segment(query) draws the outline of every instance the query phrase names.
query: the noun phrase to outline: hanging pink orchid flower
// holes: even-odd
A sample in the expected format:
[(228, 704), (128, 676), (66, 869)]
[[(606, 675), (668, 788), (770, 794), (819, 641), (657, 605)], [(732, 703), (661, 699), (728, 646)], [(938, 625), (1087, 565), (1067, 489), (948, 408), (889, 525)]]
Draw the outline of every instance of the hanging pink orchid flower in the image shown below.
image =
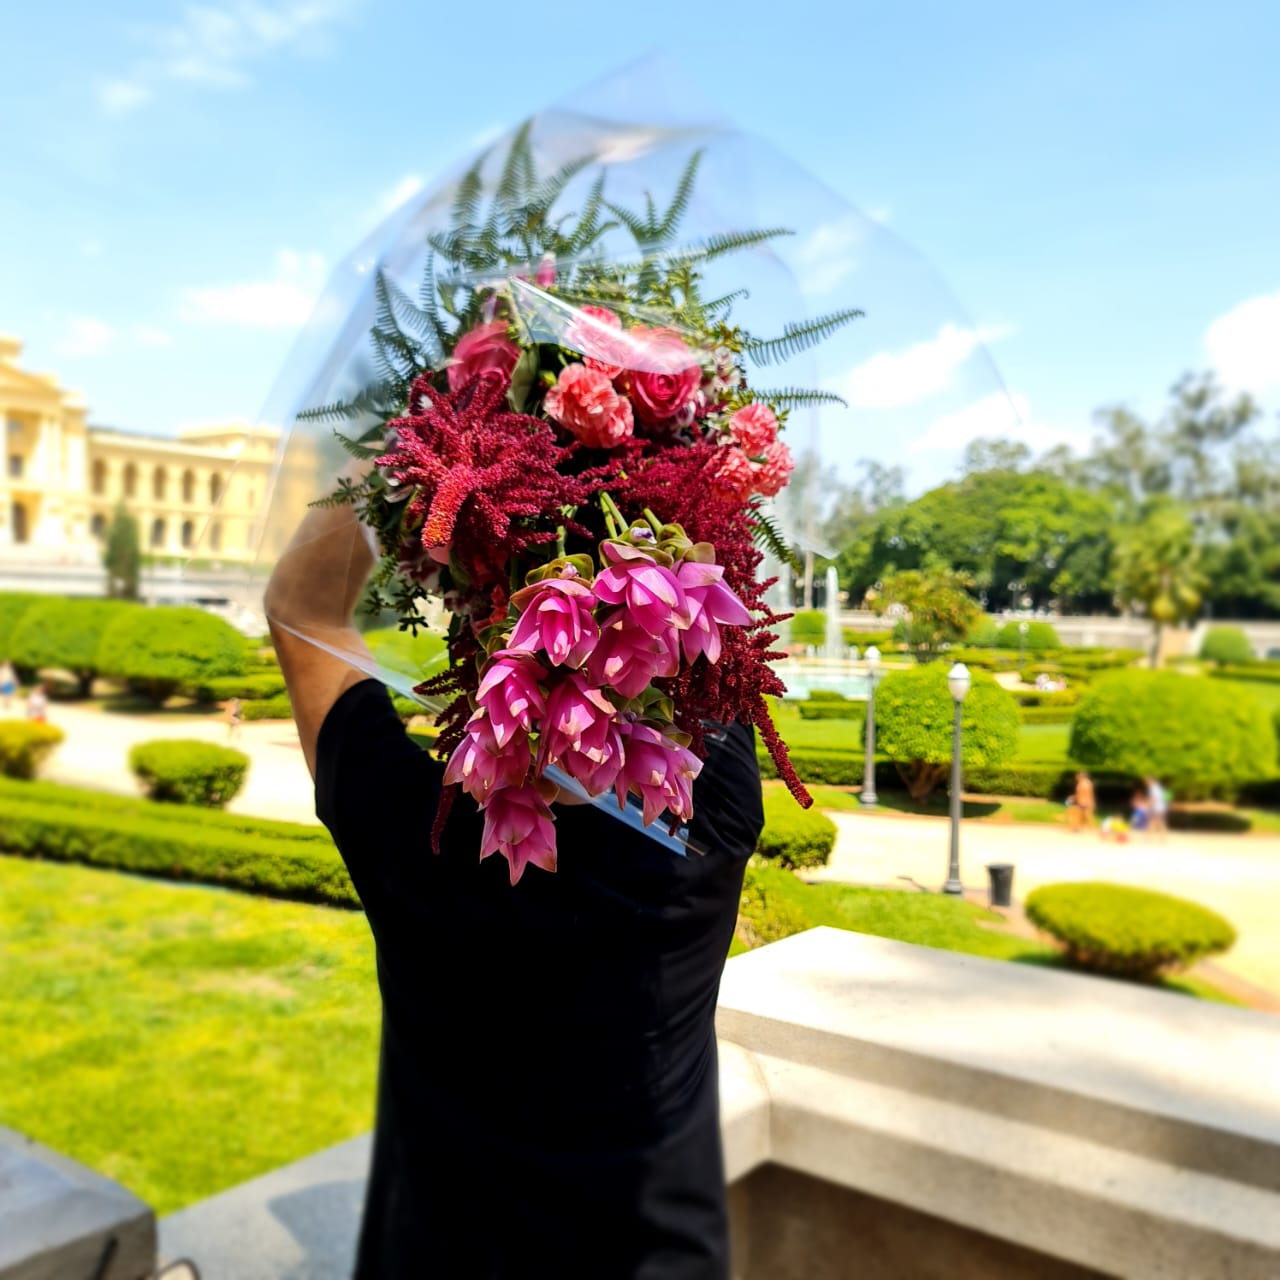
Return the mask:
[(599, 638), (599, 629), (593, 613), (597, 600), (591, 589), (569, 565), (560, 577), (547, 578), (522, 588), (511, 597), (511, 603), (521, 612), (507, 649), (534, 653), (544, 650), (552, 666), (582, 667)]
[(624, 805), (627, 792), (632, 791), (641, 798), (644, 824), (652, 823), (666, 809), (687, 822), (693, 815), (692, 785), (703, 765), (691, 751), (647, 724), (623, 719), (621, 725), (626, 759), (614, 785), (620, 806)]
[(519, 730), (507, 738), (505, 745), (499, 743), (488, 713), (483, 709), (478, 709), (467, 722), (467, 735), (450, 757), (444, 776), (445, 785), (458, 784), (482, 805), (496, 790), (521, 786), (528, 775), (531, 759), (526, 736)]
[(627, 699), (638, 697), (654, 678), (675, 676), (679, 669), (679, 637), (690, 633), (668, 630), (655, 636), (635, 624), (626, 609), (619, 609), (609, 614), (602, 623), (600, 638), (587, 664), (587, 671), (594, 684), (610, 687)]
[(509, 863), (510, 881), (513, 886), (520, 880), (526, 866), (531, 863), (553, 873), (557, 868), (557, 853), (553, 818), (546, 802), (533, 786), (505, 787), (493, 793), (484, 808), (485, 819), (480, 856), (482, 860), (494, 853), (501, 853)]
[(486, 664), (476, 695), (477, 706), (487, 712), (496, 744), (501, 748), (519, 734), (526, 735), (532, 731), (536, 720), (542, 716), (545, 706), (545, 697), (539, 685), (549, 672), (528, 653), (501, 649)]
[(603, 603), (624, 605), (635, 623), (651, 635), (658, 636), (673, 629), (682, 630), (690, 625), (690, 611), (681, 584), (672, 570), (658, 563), (643, 549), (619, 542), (607, 541), (602, 544), (602, 556), (609, 564), (595, 579), (595, 595)]
[(709, 663), (717, 663), (722, 649), (719, 625), (746, 626), (752, 621), (750, 615), (737, 596), (723, 581), (724, 569), (719, 565), (686, 560), (677, 567), (677, 576), (690, 604), (692, 617), (691, 627), (680, 633), (680, 641), (686, 662), (692, 663), (700, 653), (705, 654)]
[(611, 726), (616, 716), (615, 708), (606, 696), (580, 673), (568, 673), (551, 687), (547, 696), (540, 748), (541, 758), (552, 763), (559, 763), (577, 778), (575, 767), (579, 757), (593, 765), (601, 764), (612, 749)]

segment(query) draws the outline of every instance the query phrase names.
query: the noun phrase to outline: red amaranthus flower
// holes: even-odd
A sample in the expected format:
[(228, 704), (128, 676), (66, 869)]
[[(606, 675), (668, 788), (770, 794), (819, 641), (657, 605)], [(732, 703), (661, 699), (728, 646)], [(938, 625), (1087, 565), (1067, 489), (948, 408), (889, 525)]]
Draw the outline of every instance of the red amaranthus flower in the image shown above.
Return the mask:
[(507, 568), (513, 556), (549, 535), (532, 532), (521, 524), (524, 518), (554, 513), (579, 499), (580, 483), (556, 469), (574, 450), (574, 446), (557, 446), (552, 426), (537, 418), (506, 409), (506, 382), (474, 378), (456, 391), (440, 392), (425, 375), (414, 382), (409, 414), (390, 423), (395, 447), (375, 461), (396, 485), (416, 489), (405, 515), (405, 526), (419, 530), (425, 548), (451, 548), (476, 585), (505, 582)]

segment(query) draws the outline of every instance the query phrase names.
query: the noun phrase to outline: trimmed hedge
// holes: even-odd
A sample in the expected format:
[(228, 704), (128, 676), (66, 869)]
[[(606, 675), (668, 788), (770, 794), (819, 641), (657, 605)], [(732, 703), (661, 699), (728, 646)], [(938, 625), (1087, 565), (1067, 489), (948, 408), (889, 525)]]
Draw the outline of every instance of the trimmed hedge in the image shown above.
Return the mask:
[(1280, 683), (1280, 662), (1269, 661), (1220, 667), (1207, 672), (1210, 676), (1222, 679), (1266, 683)]
[(765, 825), (757, 845), (757, 853), (790, 869), (824, 866), (829, 860), (834, 847), (837, 831), (835, 824), (825, 815), (813, 809), (803, 810), (787, 792), (770, 789), (764, 796)]
[(1080, 969), (1147, 981), (1168, 970), (1185, 967), (1206, 956), (1223, 952), (1234, 944), (1237, 934), (1231, 924), (1218, 914), (1198, 904), (1174, 896), (1128, 886), (1098, 882), (1082, 882), (1046, 885), (1030, 893), (1024, 906), (1029, 919), (1064, 944), (1067, 962)]
[(867, 631), (860, 631), (850, 627), (842, 628), (842, 634), (845, 645), (849, 647), (857, 647), (861, 653), (865, 654), (867, 648), (874, 646), (883, 653), (886, 649), (894, 643), (894, 634), (892, 630)]
[(98, 657), (102, 638), (110, 624), (125, 611), (139, 607), (124, 601), (88, 598), (47, 597), (28, 608), (12, 631), (9, 644), (12, 661), (21, 668), (38, 671), (50, 668), (71, 672), (76, 680), (78, 697), (89, 697), (99, 668)]
[(10, 646), (12, 633), (30, 608), (35, 604), (48, 601), (50, 596), (27, 592), (0, 592), (0, 659), (7, 658), (13, 661)]
[(801, 718), (808, 720), (844, 720), (865, 722), (866, 710), (866, 701), (841, 700), (819, 700), (811, 695), (810, 699), (797, 704)]
[(1220, 626), (1209, 628), (1202, 641), (1198, 655), (1203, 661), (1215, 663), (1220, 667), (1235, 664), (1250, 664), (1255, 658), (1253, 647), (1243, 631), (1238, 627)]
[[(1025, 649), (1026, 652), (1041, 652), (1060, 649), (1061, 643), (1055, 628), (1049, 623), (1035, 620), (1012, 620), (1002, 625), (997, 632), (996, 647), (1012, 650)], [(1020, 628), (1026, 622), (1027, 630), (1024, 642)]]
[(250, 762), (248, 755), (230, 748), (197, 740), (181, 739), (163, 739), (136, 744), (129, 753), (129, 764), (152, 800), (217, 808), (222, 808), (241, 791)]
[(811, 609), (809, 610), (796, 610), (790, 621), (790, 634), (792, 643), (820, 646), (825, 642), (826, 616), (823, 610)]
[(182, 691), (203, 704), (220, 703), (235, 697), (244, 700), (256, 700), (272, 698), (285, 692), (285, 681), (278, 668), (273, 671), (259, 672), (214, 678), (188, 686)]
[(1069, 724), (1074, 719), (1075, 709), (1071, 706), (1049, 706), (1020, 706), (1019, 716), (1022, 725)]
[(243, 721), (272, 720), (291, 720), (293, 716), (291, 704), (286, 691), (272, 697), (242, 702), (241, 713)]
[(66, 737), (60, 728), (44, 723), (15, 719), (0, 721), (0, 773), (8, 778), (27, 780), (34, 779), (47, 758)]
[(966, 645), (979, 649), (992, 649), (997, 647), (1000, 626), (992, 616), (984, 614), (969, 631), (965, 638)]
[(752, 858), (746, 868), (739, 908), (739, 933), (751, 947), (765, 945), (806, 930), (814, 924), (801, 909), (775, 888), (780, 883), (776, 877), (784, 874)]
[(1237, 798), (1243, 784), (1265, 780), (1276, 773), (1276, 739), (1269, 713), (1255, 702), (1218, 683), (1174, 672), (1131, 671), (1116, 672), (1099, 683), (1082, 701), (1072, 724), (1070, 756), (1084, 764), (1111, 768), (1137, 777), (1158, 776), (1184, 800)]
[(244, 638), (226, 621), (195, 607), (160, 607), (127, 609), (106, 629), (98, 656), (98, 667), (104, 673), (142, 686), (157, 706), (181, 686), (242, 673), (246, 664)]
[(1079, 703), (1081, 695), (1078, 690), (1071, 689), (1050, 691), (1032, 689), (1030, 690), (1013, 690), (1013, 694), (1020, 707), (1059, 707), (1072, 708)]

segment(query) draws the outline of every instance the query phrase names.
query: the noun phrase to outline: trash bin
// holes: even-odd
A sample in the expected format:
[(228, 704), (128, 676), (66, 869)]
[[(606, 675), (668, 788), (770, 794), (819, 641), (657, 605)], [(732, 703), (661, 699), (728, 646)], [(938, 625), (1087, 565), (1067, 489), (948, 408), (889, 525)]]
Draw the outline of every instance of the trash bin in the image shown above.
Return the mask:
[(1012, 903), (1012, 891), (1015, 865), (1006, 863), (986, 864), (989, 875), (990, 906), (1009, 907)]

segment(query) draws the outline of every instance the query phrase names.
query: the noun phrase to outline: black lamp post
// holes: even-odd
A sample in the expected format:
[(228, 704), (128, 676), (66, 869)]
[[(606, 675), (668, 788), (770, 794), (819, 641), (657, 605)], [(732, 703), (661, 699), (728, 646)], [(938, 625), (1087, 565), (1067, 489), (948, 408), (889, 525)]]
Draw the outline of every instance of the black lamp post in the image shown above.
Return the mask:
[(944, 894), (959, 896), (963, 894), (963, 886), (960, 879), (959, 846), (962, 776), (961, 756), (962, 748), (962, 706), (971, 686), (971, 676), (966, 666), (957, 662), (949, 671), (947, 679), (954, 706), (953, 745), (950, 792), (950, 841), (948, 877), (943, 887)]
[(865, 657), (867, 669), (867, 695), (865, 737), (864, 773), (859, 802), (865, 807), (870, 808), (877, 806), (878, 798), (875, 788), (875, 687), (880, 657), (879, 649), (873, 645), (866, 650)]

